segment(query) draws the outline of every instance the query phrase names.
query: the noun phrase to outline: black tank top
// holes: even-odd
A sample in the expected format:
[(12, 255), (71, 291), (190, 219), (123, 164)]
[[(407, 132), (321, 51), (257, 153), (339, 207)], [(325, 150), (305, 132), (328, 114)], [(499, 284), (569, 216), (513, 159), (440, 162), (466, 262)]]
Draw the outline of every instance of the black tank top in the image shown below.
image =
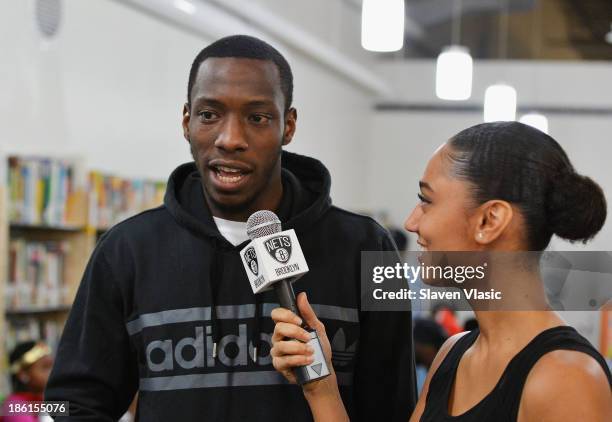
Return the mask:
[(477, 329), (470, 332), (459, 339), (452, 347), (431, 379), (427, 396), (425, 408), (420, 420), (422, 422), (434, 422), (451, 421), (455, 422), (488, 421), (516, 421), (522, 392), (527, 377), (531, 369), (544, 354), (556, 350), (571, 350), (585, 353), (596, 359), (604, 370), (612, 386), (612, 376), (605, 360), (590, 343), (573, 328), (568, 326), (560, 326), (543, 331), (533, 339), (516, 355), (511, 359), (493, 390), (476, 405), (461, 415), (451, 416), (448, 412), (448, 405), (452, 386), (454, 382), (458, 365), (463, 354), (475, 341), (480, 333)]

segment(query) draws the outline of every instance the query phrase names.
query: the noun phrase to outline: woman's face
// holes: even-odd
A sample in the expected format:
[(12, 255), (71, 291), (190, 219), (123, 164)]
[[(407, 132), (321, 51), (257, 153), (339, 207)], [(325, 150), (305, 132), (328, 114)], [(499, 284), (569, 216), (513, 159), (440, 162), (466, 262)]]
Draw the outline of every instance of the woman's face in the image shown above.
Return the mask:
[(482, 248), (474, 239), (475, 222), (471, 221), (473, 215), (468, 182), (450, 177), (450, 164), (446, 156), (449, 146), (445, 144), (434, 153), (427, 166), (422, 179), (419, 183), (420, 187), (419, 198), (420, 202), (408, 217), (404, 226), (406, 230), (415, 233), (418, 237), (417, 242), (422, 249), (429, 251), (466, 251), (481, 250)]

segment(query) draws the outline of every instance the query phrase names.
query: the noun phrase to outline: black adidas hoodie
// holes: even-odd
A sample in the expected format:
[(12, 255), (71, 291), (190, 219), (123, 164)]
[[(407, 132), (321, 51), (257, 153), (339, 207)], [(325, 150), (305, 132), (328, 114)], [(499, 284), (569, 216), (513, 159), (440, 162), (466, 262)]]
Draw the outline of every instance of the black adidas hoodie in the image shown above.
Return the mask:
[[(270, 341), (274, 326), (269, 313), (278, 306), (274, 292), (253, 295), (238, 254), (243, 245), (233, 246), (220, 235), (205, 203), (198, 174), (193, 162), (178, 167), (169, 178), (164, 205), (144, 212), (115, 226), (104, 235), (90, 258), (60, 342), (55, 363), (45, 394), (45, 400), (69, 400), (71, 417), (56, 420), (117, 421), (138, 390), (138, 421), (309, 421), (313, 419), (299, 386), (287, 384), (271, 365)], [(315, 311), (326, 326), (342, 397), (352, 421), (407, 421), (415, 405), (416, 396), (410, 312), (360, 312), (360, 252), (367, 250), (394, 250), (394, 246), (386, 231), (371, 219), (331, 206), (329, 171), (317, 160), (283, 151), (282, 162), (283, 199), (278, 213), (285, 229), (294, 228), (311, 271), (294, 284), (295, 292), (306, 291)]]

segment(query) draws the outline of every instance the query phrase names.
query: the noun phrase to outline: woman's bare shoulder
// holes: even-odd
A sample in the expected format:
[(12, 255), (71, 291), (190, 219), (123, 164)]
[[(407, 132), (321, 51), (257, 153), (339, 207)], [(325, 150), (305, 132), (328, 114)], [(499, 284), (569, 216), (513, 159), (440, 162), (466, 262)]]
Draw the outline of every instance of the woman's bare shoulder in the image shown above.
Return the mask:
[(546, 354), (540, 358), (529, 373), (522, 393), (520, 414), (525, 421), (544, 421), (553, 420), (557, 421), (574, 420), (605, 421), (612, 420), (612, 391), (607, 376), (599, 362), (589, 355), (583, 352), (568, 350), (556, 350)]

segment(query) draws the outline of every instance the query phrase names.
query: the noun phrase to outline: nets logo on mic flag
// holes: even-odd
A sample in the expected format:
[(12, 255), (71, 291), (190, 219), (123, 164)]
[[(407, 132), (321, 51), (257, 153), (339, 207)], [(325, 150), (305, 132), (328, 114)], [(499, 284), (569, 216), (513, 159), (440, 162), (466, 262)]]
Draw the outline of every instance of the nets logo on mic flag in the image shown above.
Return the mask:
[(258, 267), (257, 256), (254, 247), (248, 246), (243, 254), (243, 260), (246, 268), (250, 269), (254, 276), (259, 276), (259, 271)]
[(295, 231), (292, 229), (256, 238), (243, 248), (240, 253), (242, 262), (254, 293), (258, 293), (272, 289), (272, 285), (276, 282), (284, 279), (291, 278), (293, 282), (309, 270)]
[(286, 263), (290, 259), (291, 255), (292, 245), (290, 237), (285, 235), (280, 235), (268, 239), (265, 243), (266, 249), (269, 254), (280, 263)]

